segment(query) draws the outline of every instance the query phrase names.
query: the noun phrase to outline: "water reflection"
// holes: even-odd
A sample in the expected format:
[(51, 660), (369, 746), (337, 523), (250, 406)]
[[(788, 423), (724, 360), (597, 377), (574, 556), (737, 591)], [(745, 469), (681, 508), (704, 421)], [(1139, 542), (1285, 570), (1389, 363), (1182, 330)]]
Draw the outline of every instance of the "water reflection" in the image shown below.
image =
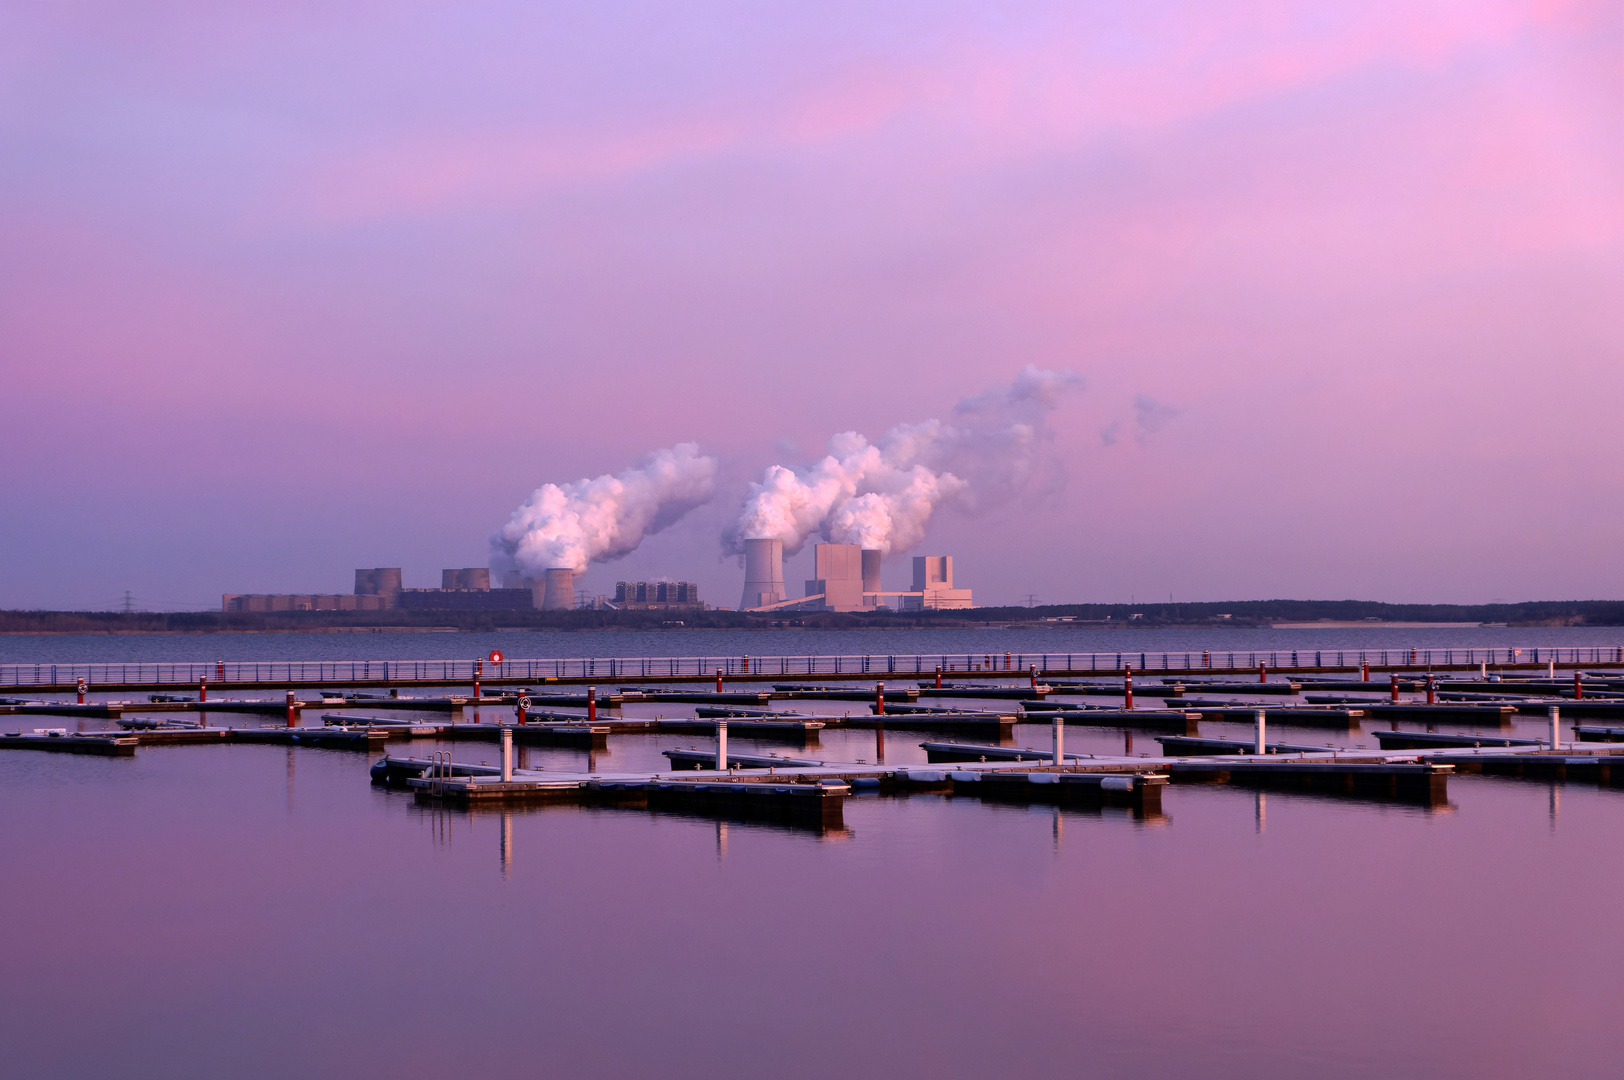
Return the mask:
[(500, 816), (500, 838), (499, 842), (500, 858), (500, 869), (504, 879), (508, 878), (513, 858), (513, 848), (512, 829), (513, 825), (512, 814), (504, 811)]

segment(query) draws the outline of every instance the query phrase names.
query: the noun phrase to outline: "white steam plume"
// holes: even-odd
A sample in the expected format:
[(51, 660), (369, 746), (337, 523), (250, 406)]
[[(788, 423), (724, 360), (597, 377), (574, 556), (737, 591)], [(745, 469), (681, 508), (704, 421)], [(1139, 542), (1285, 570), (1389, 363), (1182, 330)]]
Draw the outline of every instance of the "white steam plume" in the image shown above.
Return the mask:
[(693, 442), (651, 452), (636, 466), (618, 473), (561, 485), (547, 483), (538, 488), (513, 513), (509, 522), (491, 536), (491, 564), (493, 578), (515, 568), (530, 578), (540, 578), (547, 569), (567, 567), (581, 573), (592, 562), (614, 559), (633, 551), (646, 536), (663, 530), (712, 496), (717, 468), (716, 459), (701, 454)]
[(740, 552), (746, 539), (780, 539), (787, 553), (797, 552), (815, 532), (837, 543), (851, 543), (888, 552), (906, 550), (920, 543), (936, 505), (951, 502), (972, 510), (1014, 496), (1026, 487), (1040, 466), (1040, 447), (1050, 436), (1046, 418), (1067, 391), (1081, 384), (1081, 378), (1069, 372), (1045, 371), (1029, 366), (1011, 383), (957, 403), (951, 421), (934, 420), (894, 427), (874, 444), (854, 431), (832, 436), (825, 458), (798, 469), (770, 466), (759, 483), (752, 484), (739, 518), (723, 540), (729, 552)]

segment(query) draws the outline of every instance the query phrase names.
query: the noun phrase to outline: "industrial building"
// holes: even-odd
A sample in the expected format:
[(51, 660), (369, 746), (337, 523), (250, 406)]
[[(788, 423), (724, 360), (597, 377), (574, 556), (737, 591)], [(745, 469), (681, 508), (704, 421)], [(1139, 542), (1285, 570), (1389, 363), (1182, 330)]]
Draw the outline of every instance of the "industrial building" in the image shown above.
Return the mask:
[(919, 556), (913, 558), (913, 590), (901, 595), (903, 610), (967, 609), (973, 607), (972, 589), (955, 589), (953, 578), (953, 556)]
[(299, 611), (359, 611), (382, 610), (393, 607), (386, 597), (375, 595), (334, 594), (223, 594), (223, 612), (256, 612), (261, 613)]
[(821, 543), (814, 546), (814, 577), (805, 581), (805, 596), (794, 599), (787, 598), (783, 577), (781, 540), (745, 540), (745, 585), (740, 610), (871, 611), (885, 606), (909, 611), (973, 607), (972, 590), (954, 588), (952, 556), (920, 556), (913, 559), (914, 577), (913, 590), (887, 592), (881, 587), (881, 551), (856, 545)]
[(686, 582), (622, 582), (617, 582), (613, 604), (615, 608), (626, 610), (703, 610), (705, 606), (699, 599), (699, 590), (697, 584)]
[[(534, 588), (526, 587), (491, 589), (489, 569), (483, 568), (443, 569), (441, 589), (409, 589), (402, 586), (402, 568), (356, 569), (354, 594), (224, 594), (222, 608), (224, 612), (251, 612), (413, 610), (526, 610), (542, 606)], [(568, 584), (572, 602), (562, 606), (573, 606), (573, 583)]]

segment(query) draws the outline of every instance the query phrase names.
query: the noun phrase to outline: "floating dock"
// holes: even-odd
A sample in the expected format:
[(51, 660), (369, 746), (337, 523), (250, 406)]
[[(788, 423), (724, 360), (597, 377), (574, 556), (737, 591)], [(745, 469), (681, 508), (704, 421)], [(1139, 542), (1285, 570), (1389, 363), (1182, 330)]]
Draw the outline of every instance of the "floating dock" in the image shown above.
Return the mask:
[(1174, 783), (1227, 783), (1275, 789), (1293, 789), (1399, 800), (1437, 806), (1447, 803), (1447, 781), (1453, 766), (1435, 760), (1416, 763), (1388, 763), (1301, 761), (1258, 762), (1203, 762), (1191, 760), (1174, 761), (1166, 768)]
[[(918, 745), (926, 751), (928, 761), (932, 763), (1006, 761), (1053, 762), (1053, 752), (1032, 748), (1019, 748), (970, 743), (942, 742), (925, 742)], [(1063, 761), (1082, 761), (1093, 755), (1063, 754)]]
[(95, 735), (65, 733), (31, 734), (7, 733), (0, 735), (0, 749), (26, 749), (51, 752), (113, 756), (131, 756), (140, 744), (137, 738), (130, 736)]
[(1145, 709), (1139, 710), (1086, 709), (1082, 710), (1058, 710), (1051, 712), (1028, 711), (1022, 716), (1027, 722), (1042, 723), (1059, 719), (1069, 726), (1090, 726), (1166, 732), (1188, 735), (1197, 735), (1201, 714), (1194, 711)]
[[(1256, 748), (1256, 740), (1233, 740), (1180, 736), (1155, 736), (1156, 740), (1169, 756), (1252, 754)], [(1277, 742), (1265, 742), (1265, 752), (1269, 754), (1302, 753), (1325, 753), (1333, 747)]]
[(1453, 734), (1432, 732), (1392, 731), (1375, 730), (1371, 733), (1385, 750), (1456, 748), (1508, 747), (1543, 746), (1542, 740), (1468, 734)]

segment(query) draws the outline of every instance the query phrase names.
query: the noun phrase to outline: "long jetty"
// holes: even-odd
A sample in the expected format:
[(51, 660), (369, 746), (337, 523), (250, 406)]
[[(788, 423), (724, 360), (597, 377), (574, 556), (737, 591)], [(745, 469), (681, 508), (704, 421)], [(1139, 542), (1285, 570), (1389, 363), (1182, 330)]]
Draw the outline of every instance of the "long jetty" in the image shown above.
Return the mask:
[(1240, 651), (904, 654), (567, 658), (477, 660), (226, 661), (92, 664), (32, 663), (0, 665), (0, 691), (56, 689), (70, 692), (79, 682), (103, 691), (210, 686), (229, 690), (321, 686), (368, 688), (415, 686), (509, 685), (707, 682), (722, 679), (809, 683), (877, 677), (982, 681), (1029, 674), (1035, 680), (1094, 677), (1128, 671), (1148, 676), (1171, 674), (1241, 677), (1260, 670), (1292, 675), (1469, 671), (1521, 672), (1624, 669), (1624, 645), (1572, 647)]

